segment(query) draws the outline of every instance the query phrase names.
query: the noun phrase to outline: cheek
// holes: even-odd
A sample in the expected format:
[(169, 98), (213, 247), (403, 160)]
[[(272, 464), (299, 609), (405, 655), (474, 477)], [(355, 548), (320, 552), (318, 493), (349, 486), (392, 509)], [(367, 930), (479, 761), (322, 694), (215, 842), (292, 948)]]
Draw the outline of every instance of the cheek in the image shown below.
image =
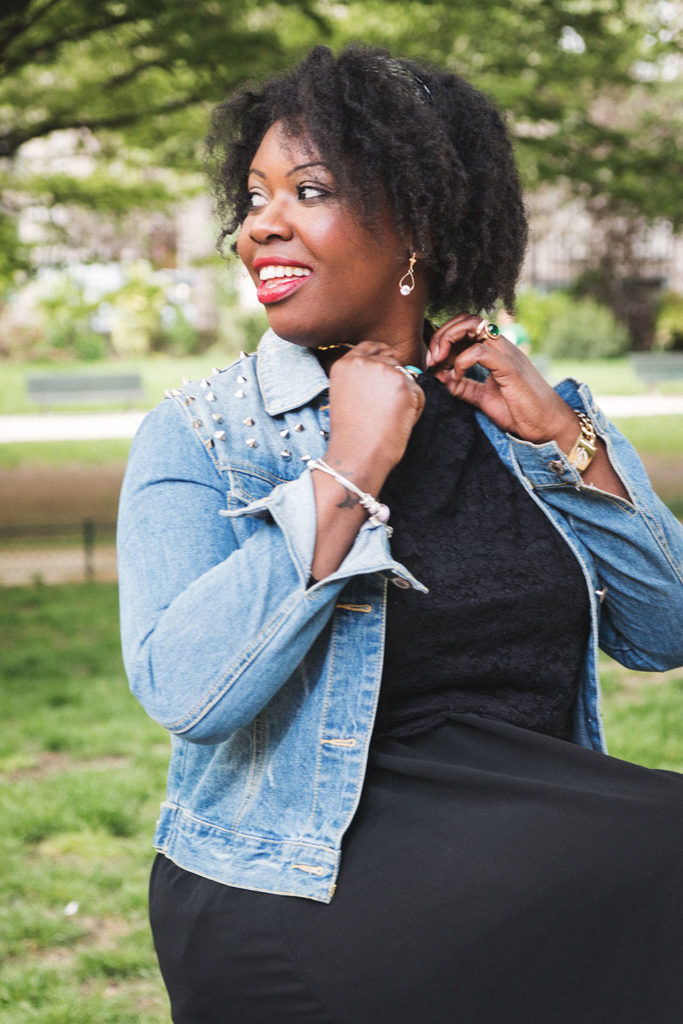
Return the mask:
[(252, 250), (253, 250), (253, 244), (250, 239), (248, 231), (243, 223), (239, 230), (237, 238), (237, 253), (241, 261), (246, 265), (248, 264), (248, 260)]

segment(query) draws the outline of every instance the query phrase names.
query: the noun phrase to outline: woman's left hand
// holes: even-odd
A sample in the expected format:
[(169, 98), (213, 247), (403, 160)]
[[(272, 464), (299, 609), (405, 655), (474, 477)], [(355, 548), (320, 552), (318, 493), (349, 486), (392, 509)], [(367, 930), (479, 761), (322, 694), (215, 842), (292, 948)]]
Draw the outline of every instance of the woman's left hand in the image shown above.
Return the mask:
[[(492, 339), (484, 332), (475, 337), (482, 317), (461, 313), (435, 332), (430, 342), (426, 360), (428, 369), (446, 386), (452, 395), (465, 401), (480, 409), (501, 429), (529, 442), (538, 443), (555, 440), (563, 450), (569, 451), (578, 437), (580, 424), (574, 412), (545, 380), (526, 356), (502, 335)], [(477, 362), (490, 372), (485, 381), (472, 380), (465, 374)]]

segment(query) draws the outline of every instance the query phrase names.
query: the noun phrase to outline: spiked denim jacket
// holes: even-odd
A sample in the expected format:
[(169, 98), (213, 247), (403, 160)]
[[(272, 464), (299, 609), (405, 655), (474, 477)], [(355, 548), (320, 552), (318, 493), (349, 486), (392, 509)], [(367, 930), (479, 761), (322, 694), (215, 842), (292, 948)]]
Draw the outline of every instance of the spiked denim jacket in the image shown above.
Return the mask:
[[(393, 556), (385, 527), (365, 523), (343, 564), (328, 578), (309, 587), (316, 523), (314, 496), (307, 458), (323, 455), (329, 426), (327, 379), (314, 355), (267, 332), (257, 352), (206, 380), (182, 386), (146, 418), (133, 444), (121, 498), (118, 539), (124, 660), (132, 689), (150, 715), (173, 735), (167, 794), (156, 829), (155, 847), (184, 868), (235, 886), (330, 901), (335, 888), (342, 838), (359, 800), (381, 679), (386, 591), (392, 585), (425, 589)], [(587, 650), (575, 716), (575, 741), (603, 750), (596, 663), (598, 643), (618, 660), (634, 668), (661, 670), (683, 663), (683, 530), (652, 492), (643, 468), (629, 443), (605, 420), (586, 387), (567, 380), (558, 388), (565, 400), (590, 416), (633, 500), (625, 501), (587, 488), (554, 442), (535, 446), (504, 434), (482, 415), (478, 419), (498, 454), (566, 539), (583, 569), (592, 609), (592, 640)]]

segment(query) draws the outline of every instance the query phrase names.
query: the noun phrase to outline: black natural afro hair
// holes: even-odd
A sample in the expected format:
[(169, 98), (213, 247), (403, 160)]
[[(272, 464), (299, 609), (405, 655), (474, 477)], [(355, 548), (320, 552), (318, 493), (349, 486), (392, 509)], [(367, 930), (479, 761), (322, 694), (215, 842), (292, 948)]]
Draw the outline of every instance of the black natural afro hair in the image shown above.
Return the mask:
[(514, 306), (514, 289), (524, 255), (527, 228), (518, 176), (503, 118), (488, 99), (457, 75), (390, 56), (385, 50), (353, 44), (336, 56), (326, 47), (316, 46), (298, 67), (258, 88), (244, 91), (215, 108), (206, 144), (207, 166), (222, 227), (220, 243), (235, 232), (248, 210), (247, 177), (254, 154), (269, 127), (278, 120), (292, 136), (307, 135), (334, 176), (339, 190), (371, 228), (376, 216), (378, 187), (390, 202), (399, 230), (422, 258), (430, 283), (430, 309), (443, 313), (490, 309), (500, 298), (509, 309)]

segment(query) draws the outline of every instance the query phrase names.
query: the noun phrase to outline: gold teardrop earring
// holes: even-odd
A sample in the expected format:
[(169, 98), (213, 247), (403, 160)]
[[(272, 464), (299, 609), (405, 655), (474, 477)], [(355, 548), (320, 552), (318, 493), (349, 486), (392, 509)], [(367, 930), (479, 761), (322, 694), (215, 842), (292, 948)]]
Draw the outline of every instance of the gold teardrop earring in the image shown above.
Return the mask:
[(415, 287), (415, 281), (413, 269), (417, 260), (417, 255), (414, 251), (410, 256), (408, 269), (399, 282), (399, 290), (401, 295), (406, 296), (411, 294)]

